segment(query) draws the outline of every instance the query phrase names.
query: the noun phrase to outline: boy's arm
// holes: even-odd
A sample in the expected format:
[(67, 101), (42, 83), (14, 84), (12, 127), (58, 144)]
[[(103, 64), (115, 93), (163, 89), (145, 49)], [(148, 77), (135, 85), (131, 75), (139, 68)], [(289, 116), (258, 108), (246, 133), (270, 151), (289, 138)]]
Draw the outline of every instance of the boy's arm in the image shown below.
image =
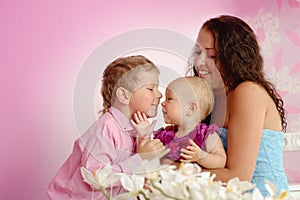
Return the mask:
[(110, 126), (105, 126), (98, 125), (97, 130), (93, 130), (97, 132), (85, 140), (81, 140), (81, 145), (84, 150), (82, 158), (82, 163), (84, 167), (91, 171), (102, 169), (109, 163), (112, 167), (112, 173), (127, 173), (134, 172), (135, 169), (142, 161), (141, 157), (137, 154), (131, 154), (134, 150), (134, 144), (129, 136)]
[(180, 155), (184, 158), (183, 162), (196, 162), (203, 167), (212, 169), (215, 168), (221, 168), (225, 167), (226, 161), (226, 154), (221, 141), (217, 133), (213, 133), (208, 136), (206, 142), (205, 140), (206, 150), (208, 151), (203, 151), (194, 141), (190, 140), (191, 145), (186, 148), (188, 149), (183, 149), (181, 150), (182, 154)]

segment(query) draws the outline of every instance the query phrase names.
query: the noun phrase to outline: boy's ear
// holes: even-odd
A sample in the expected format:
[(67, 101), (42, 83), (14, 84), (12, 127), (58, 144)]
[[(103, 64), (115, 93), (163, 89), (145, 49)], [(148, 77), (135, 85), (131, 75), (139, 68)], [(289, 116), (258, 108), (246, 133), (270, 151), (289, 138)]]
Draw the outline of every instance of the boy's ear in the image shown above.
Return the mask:
[(191, 102), (193, 103), (190, 103), (187, 114), (189, 116), (193, 114), (194, 112), (198, 112), (198, 104), (195, 102)]
[(122, 87), (118, 87), (120, 88), (117, 88), (116, 92), (116, 96), (117, 100), (123, 104), (129, 104), (129, 101), (131, 96), (131, 92), (128, 90)]

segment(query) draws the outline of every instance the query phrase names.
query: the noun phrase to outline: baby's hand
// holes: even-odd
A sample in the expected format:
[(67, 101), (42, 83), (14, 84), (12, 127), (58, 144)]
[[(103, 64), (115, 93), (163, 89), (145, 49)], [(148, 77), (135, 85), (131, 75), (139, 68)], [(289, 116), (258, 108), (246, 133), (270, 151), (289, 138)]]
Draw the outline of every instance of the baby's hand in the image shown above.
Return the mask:
[(151, 135), (153, 131), (154, 127), (156, 123), (156, 120), (155, 120), (150, 124), (147, 117), (145, 113), (140, 113), (142, 112), (137, 111), (137, 113), (134, 113), (134, 120), (131, 119), (131, 122), (134, 127), (135, 128), (137, 132), (139, 137), (146, 138), (150, 138)]
[(167, 154), (169, 153), (170, 149), (166, 149), (166, 148), (160, 140), (158, 139), (151, 140), (142, 138), (139, 142), (138, 145), (137, 151), (143, 160), (151, 160), (155, 158), (157, 158), (159, 159), (163, 157)]
[(186, 149), (182, 149), (181, 152), (181, 157), (185, 158), (184, 159), (180, 161), (185, 162), (196, 162), (201, 159), (205, 157), (207, 154), (208, 153), (204, 151), (192, 140), (190, 140), (190, 144)]

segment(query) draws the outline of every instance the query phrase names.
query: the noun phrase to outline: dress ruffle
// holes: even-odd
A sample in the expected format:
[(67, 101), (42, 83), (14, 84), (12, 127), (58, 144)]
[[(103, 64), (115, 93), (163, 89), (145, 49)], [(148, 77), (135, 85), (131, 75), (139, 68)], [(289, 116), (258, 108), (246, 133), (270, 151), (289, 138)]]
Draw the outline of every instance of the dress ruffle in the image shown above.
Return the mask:
[(185, 136), (180, 138), (176, 137), (177, 127), (175, 126), (169, 126), (165, 128), (162, 128), (156, 131), (154, 131), (154, 139), (160, 139), (163, 144), (168, 148), (170, 148), (170, 151), (166, 157), (171, 160), (174, 161), (178, 161), (182, 158), (180, 156), (182, 147), (183, 148), (187, 148), (190, 144), (189, 139), (193, 140), (199, 147), (205, 150), (205, 141), (209, 135), (215, 132), (219, 133), (219, 129), (217, 125), (215, 124), (207, 125), (203, 123), (199, 123), (195, 129)]

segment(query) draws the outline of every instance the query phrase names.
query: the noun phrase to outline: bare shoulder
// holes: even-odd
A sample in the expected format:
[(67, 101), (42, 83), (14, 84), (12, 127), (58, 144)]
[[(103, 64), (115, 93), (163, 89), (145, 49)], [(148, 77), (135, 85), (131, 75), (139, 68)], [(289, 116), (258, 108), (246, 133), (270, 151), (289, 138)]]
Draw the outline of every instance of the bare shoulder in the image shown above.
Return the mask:
[(240, 92), (245, 93), (252, 92), (257, 93), (255, 92), (261, 93), (265, 93), (265, 92), (264, 88), (260, 85), (254, 82), (248, 81), (246, 81), (241, 83), (232, 91), (235, 93), (242, 93)]
[(268, 104), (268, 95), (264, 88), (260, 85), (254, 82), (246, 81), (244, 82), (239, 84), (230, 94), (230, 98), (229, 102), (231, 114), (233, 112), (232, 111), (248, 113), (252, 112), (263, 113), (266, 111)]
[(232, 99), (247, 99), (251, 101), (255, 100), (257, 97), (260, 101), (264, 100), (267, 100), (268, 95), (265, 90), (262, 86), (254, 82), (248, 81), (247, 81), (240, 83), (231, 93)]

